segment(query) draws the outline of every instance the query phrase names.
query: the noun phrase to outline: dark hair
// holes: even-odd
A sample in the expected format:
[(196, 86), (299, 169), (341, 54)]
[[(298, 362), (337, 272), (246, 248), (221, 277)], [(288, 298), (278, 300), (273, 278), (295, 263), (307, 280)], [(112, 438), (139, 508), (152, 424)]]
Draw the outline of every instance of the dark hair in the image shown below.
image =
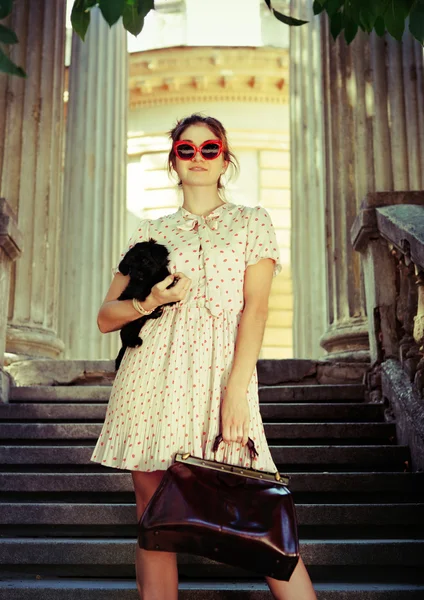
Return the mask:
[[(195, 113), (177, 121), (175, 126), (168, 133), (173, 145), (174, 141), (177, 141), (185, 130), (191, 125), (200, 124), (206, 125), (213, 132), (215, 136), (223, 142), (223, 156), (224, 160), (229, 162), (233, 167), (235, 174), (239, 169), (239, 164), (237, 159), (230, 149), (228, 143), (226, 130), (220, 121), (212, 117), (203, 115), (199, 113)], [(175, 153), (172, 146), (168, 156), (168, 173), (172, 176), (172, 169), (175, 169), (176, 159)], [(224, 187), (219, 176), (217, 188), (221, 189)], [(177, 185), (181, 186), (183, 182), (179, 181)]]

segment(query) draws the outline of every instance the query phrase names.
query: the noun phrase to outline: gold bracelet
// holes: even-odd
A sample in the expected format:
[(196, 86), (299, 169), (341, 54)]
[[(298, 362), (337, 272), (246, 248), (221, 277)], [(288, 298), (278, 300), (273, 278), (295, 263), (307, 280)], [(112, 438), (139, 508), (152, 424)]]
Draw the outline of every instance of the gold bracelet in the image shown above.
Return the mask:
[(149, 311), (148, 311), (144, 309), (136, 298), (133, 298), (132, 301), (133, 306), (140, 314), (144, 316), (149, 315), (156, 309), (154, 308)]

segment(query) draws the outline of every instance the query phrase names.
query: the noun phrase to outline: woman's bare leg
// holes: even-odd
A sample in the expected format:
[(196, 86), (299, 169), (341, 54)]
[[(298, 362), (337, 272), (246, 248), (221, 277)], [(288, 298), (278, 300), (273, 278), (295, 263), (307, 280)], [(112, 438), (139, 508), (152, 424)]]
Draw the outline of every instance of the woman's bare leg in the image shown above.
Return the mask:
[(269, 587), (275, 600), (317, 600), (317, 598), (308, 573), (301, 557), (300, 557), (296, 567), (288, 582), (278, 580), (268, 577), (266, 579)]
[[(141, 600), (178, 600), (178, 576), (176, 554), (165, 552), (145, 550), (139, 547), (137, 541), (136, 548), (136, 557), (135, 561), (137, 589)], [(165, 471), (144, 472), (132, 471), (132, 476), (136, 498), (137, 514), (138, 523), (144, 510), (151, 497), (157, 488), (163, 476)]]

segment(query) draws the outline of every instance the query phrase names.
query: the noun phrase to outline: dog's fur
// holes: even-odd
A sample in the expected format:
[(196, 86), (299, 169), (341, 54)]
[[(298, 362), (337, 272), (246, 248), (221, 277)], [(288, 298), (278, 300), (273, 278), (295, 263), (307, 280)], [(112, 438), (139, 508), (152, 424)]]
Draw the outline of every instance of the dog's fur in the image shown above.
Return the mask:
[[(144, 301), (149, 296), (153, 286), (171, 274), (168, 268), (169, 260), (169, 250), (163, 245), (158, 243), (150, 237), (149, 241), (141, 242), (134, 245), (126, 254), (119, 264), (118, 269), (124, 275), (130, 275), (130, 281), (125, 289), (117, 299), (124, 300), (135, 298), (140, 301)], [(123, 326), (120, 332), (122, 346), (115, 360), (115, 370), (118, 370), (127, 347), (139, 347), (143, 342), (139, 335), (141, 328), (148, 319), (156, 319), (162, 315), (163, 309), (161, 304), (149, 315), (143, 316)], [(173, 282), (167, 288), (173, 287), (179, 279), (175, 277)], [(176, 304), (171, 302), (166, 305)]]

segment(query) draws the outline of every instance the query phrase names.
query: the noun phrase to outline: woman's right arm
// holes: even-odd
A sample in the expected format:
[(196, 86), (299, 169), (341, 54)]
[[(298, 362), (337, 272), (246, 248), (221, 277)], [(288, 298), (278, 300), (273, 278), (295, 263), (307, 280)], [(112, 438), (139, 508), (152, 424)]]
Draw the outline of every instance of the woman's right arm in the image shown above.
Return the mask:
[[(140, 313), (133, 307), (132, 300), (116, 300), (127, 286), (130, 279), (129, 275), (123, 275), (118, 271), (115, 275), (108, 291), (98, 313), (97, 322), (99, 330), (103, 333), (107, 333), (122, 329), (124, 325), (141, 317)], [(140, 301), (140, 305), (146, 310), (150, 310), (167, 303), (182, 300), (185, 296), (191, 284), (191, 280), (181, 273), (176, 273), (180, 279), (171, 289), (165, 289), (172, 282), (174, 277), (172, 275), (168, 277), (154, 286), (151, 293), (144, 301)]]
[[(100, 308), (97, 319), (97, 323), (99, 330), (103, 333), (107, 333), (119, 330), (128, 323), (141, 317), (140, 313), (133, 308), (132, 300), (116, 300), (127, 286), (130, 279), (129, 275), (123, 275), (118, 271), (114, 277), (104, 300)], [(141, 306), (147, 310), (154, 308), (150, 295), (144, 302), (140, 302)]]

